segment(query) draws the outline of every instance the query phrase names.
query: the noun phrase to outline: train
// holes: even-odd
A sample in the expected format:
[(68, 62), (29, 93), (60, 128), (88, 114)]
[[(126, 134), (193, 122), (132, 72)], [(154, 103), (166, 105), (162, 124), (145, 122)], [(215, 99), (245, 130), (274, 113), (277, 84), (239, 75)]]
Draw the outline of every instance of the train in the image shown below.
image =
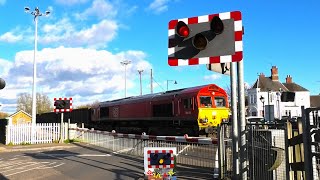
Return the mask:
[[(76, 109), (71, 112), (64, 113), (65, 120), (69, 118), (72, 123), (84, 123), (85, 127), (109, 131), (115, 130), (120, 133), (133, 133), (135, 134), (144, 132), (149, 135), (182, 135), (187, 134), (191, 136), (207, 135), (214, 132), (219, 124), (224, 121), (228, 121), (229, 117), (229, 109), (228, 96), (225, 90), (214, 84), (205, 85), (185, 88), (157, 93), (138, 96), (134, 96), (113, 100), (101, 102), (87, 109)], [(37, 117), (37, 122), (48, 122), (50, 113), (47, 115), (44, 114)], [(56, 119), (55, 123), (60, 121), (58, 116), (55, 112), (51, 119)]]

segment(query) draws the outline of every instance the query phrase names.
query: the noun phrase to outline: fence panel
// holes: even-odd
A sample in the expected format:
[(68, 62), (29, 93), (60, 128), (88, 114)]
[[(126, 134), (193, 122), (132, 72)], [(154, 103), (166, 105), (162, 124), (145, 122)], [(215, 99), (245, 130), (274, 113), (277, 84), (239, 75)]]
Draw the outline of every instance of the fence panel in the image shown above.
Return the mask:
[(72, 130), (76, 130), (76, 139), (80, 140), (83, 142), (102, 147), (111, 150), (115, 153), (123, 153), (141, 157), (143, 157), (144, 153), (144, 147), (177, 147), (177, 156), (176, 160), (178, 164), (186, 165), (190, 165), (200, 167), (215, 168), (218, 161), (218, 148), (216, 139), (206, 138), (198, 138), (176, 137), (157, 136), (126, 134), (122, 134), (112, 133), (104, 131), (91, 130), (84, 128), (69, 128)]
[(15, 145), (24, 144), (30, 144), (47, 143), (51, 143), (59, 140), (60, 136), (60, 124), (56, 123), (38, 123), (33, 129), (32, 124), (28, 124), (8, 125), (6, 127), (6, 145), (11, 144)]
[(248, 143), (247, 145), (248, 149), (249, 173), (250, 179), (254, 179), (273, 180), (273, 179), (284, 180), (286, 179), (286, 173), (287, 167), (286, 160), (286, 133), (283, 123), (279, 129), (272, 129), (268, 128), (264, 125), (248, 124), (247, 128), (248, 130), (248, 136), (247, 134)]

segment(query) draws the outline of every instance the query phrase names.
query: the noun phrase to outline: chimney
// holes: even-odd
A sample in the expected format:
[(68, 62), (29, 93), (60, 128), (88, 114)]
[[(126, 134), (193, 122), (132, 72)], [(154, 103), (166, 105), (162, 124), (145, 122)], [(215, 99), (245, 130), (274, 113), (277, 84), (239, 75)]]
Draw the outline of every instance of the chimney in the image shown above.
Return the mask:
[(286, 79), (286, 83), (292, 83), (292, 77), (289, 75), (287, 75)]
[(272, 81), (278, 81), (279, 80), (278, 73), (278, 68), (276, 66), (272, 66), (271, 73), (271, 77)]

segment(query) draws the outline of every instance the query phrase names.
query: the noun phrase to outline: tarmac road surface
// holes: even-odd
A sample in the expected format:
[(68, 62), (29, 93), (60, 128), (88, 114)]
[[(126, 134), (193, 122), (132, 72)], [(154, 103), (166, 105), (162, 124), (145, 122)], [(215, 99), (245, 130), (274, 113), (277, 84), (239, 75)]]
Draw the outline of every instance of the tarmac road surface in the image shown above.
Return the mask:
[[(0, 179), (10, 179), (17, 180), (21, 179), (26, 180), (30, 179), (34, 180), (39, 179), (54, 180), (58, 179), (73, 180), (89, 179), (118, 180), (136, 180), (143, 179), (143, 158), (130, 157), (129, 155), (117, 154), (98, 147), (81, 143), (76, 143), (73, 148), (46, 150), (27, 151), (3, 152), (0, 153)], [(187, 167), (180, 165), (178, 168), (178, 179), (193, 180), (201, 180), (212, 179), (213, 175), (212, 169), (207, 169), (189, 166)]]

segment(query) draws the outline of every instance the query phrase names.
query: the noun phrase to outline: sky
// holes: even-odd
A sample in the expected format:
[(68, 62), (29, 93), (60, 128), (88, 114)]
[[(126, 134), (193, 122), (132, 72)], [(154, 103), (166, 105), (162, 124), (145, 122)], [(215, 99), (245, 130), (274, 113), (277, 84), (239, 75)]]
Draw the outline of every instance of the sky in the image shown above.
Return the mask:
[[(285, 0), (279, 1), (272, 0), (266, 1), (259, 0), (252, 2), (247, 1), (189, 0), (50, 0), (43, 1), (38, 0), (0, 0), (0, 77), (6, 81), (6, 87), (0, 91), (0, 110), (5, 112), (12, 113), (16, 111), (17, 96), (21, 93), (32, 93), (35, 26), (32, 14), (24, 12), (24, 7), (29, 7), (32, 12), (37, 6), (42, 13), (50, 11), (49, 16), (42, 16), (38, 18), (37, 49), (36, 63), (37, 67), (37, 92), (47, 94), (52, 101), (56, 97), (72, 97), (74, 106), (90, 103), (96, 101), (104, 101), (125, 97), (125, 71), (126, 73), (126, 96), (140, 96), (140, 83), (138, 70), (142, 69), (142, 94), (151, 94), (150, 81), (150, 73), (152, 68), (153, 76), (153, 93), (160, 92), (167, 90), (167, 81), (169, 90), (213, 83), (223, 88), (230, 86), (230, 76), (207, 70), (206, 65), (178, 66), (168, 66), (168, 24), (170, 20), (234, 11), (242, 11), (242, 23), (244, 27), (243, 48), (244, 80), (249, 87), (255, 82), (260, 72), (270, 76), (272, 66), (278, 67), (280, 81), (285, 82), (286, 75), (291, 75), (294, 82), (309, 90), (311, 95), (319, 94), (320, 84), (320, 78), (318, 74), (320, 63), (319, 55), (320, 49), (320, 23), (318, 10), (320, 6), (320, 1), (310, 0), (301, 2)], [(119, 62), (130, 59), (130, 64), (125, 67)]]

